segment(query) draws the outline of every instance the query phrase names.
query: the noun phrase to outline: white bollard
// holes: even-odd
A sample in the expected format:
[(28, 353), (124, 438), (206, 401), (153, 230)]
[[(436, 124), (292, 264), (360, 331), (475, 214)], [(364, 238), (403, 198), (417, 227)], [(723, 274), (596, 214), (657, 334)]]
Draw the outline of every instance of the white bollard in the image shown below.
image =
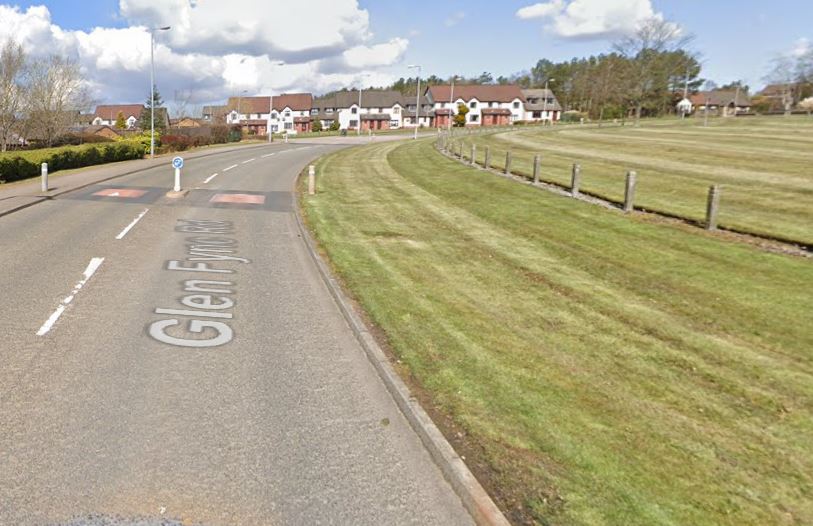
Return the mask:
[(41, 192), (48, 192), (48, 167), (47, 163), (41, 163)]
[(176, 192), (180, 192), (181, 188), (180, 184), (180, 180), (181, 172), (180, 168), (175, 168), (175, 172), (174, 185), (173, 190)]
[(310, 164), (308, 175), (308, 195), (315, 195), (316, 191), (315, 186), (315, 166)]

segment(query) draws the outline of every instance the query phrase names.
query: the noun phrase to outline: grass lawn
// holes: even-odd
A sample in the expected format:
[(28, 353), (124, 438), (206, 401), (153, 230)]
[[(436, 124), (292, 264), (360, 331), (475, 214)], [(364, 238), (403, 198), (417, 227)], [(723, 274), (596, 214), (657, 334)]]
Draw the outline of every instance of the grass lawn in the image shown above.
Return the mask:
[(570, 185), (571, 164), (578, 163), (582, 166), (582, 188), (615, 200), (623, 200), (625, 173), (634, 169), (638, 174), (636, 205), (677, 214), (703, 221), (708, 187), (715, 183), (723, 186), (719, 220), (721, 225), (757, 233), (787, 238), (813, 246), (813, 119), (805, 116), (713, 119), (708, 127), (702, 127), (702, 119), (652, 121), (638, 128), (629, 125), (624, 127), (581, 128), (574, 126), (553, 131), (539, 128), (481, 136), (459, 136), (464, 143), (464, 153), (468, 158), (472, 141), (478, 144), (478, 159), (482, 164), (485, 144), (492, 150), (492, 165), (504, 168), (505, 152), (510, 149), (513, 153), (512, 167), (526, 175), (531, 175), (533, 155), (542, 154), (543, 179)]
[(539, 524), (714, 525), (813, 524), (813, 298), (813, 264), (807, 259), (762, 252), (689, 227), (664, 225), (529, 188), (444, 158), (426, 140), (371, 145), (330, 154), (318, 163), (318, 195), (302, 198), (306, 219), (343, 281), (387, 338), (390, 347), (436, 409), (462, 434), (450, 437), (512, 520)]

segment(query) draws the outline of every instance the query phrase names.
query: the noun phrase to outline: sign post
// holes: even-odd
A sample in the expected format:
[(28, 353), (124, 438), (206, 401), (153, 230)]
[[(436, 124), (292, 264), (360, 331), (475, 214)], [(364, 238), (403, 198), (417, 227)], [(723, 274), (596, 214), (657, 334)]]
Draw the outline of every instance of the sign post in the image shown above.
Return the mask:
[(183, 158), (178, 156), (172, 159), (172, 164), (175, 170), (174, 184), (173, 191), (180, 192), (181, 188), (180, 183), (181, 169), (184, 163)]

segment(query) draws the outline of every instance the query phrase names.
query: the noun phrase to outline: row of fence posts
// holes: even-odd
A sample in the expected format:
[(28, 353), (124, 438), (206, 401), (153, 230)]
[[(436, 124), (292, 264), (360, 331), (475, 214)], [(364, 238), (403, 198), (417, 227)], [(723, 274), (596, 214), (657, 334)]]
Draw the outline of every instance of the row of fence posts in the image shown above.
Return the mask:
[[(709, 187), (707, 198), (705, 228), (712, 231), (717, 229), (717, 221), (721, 192), (720, 186), (715, 184)], [(634, 170), (626, 173), (624, 199), (622, 205), (622, 210), (627, 213), (634, 211), (637, 174)], [(457, 153), (454, 152), (454, 143), (450, 144), (448, 135), (439, 135), (435, 146), (445, 153), (458, 158), (461, 162), (465, 161), (463, 141), (457, 141)], [(580, 186), (581, 182), (581, 166), (577, 163), (573, 163), (571, 171), (571, 181), (569, 190), (572, 197), (577, 198), (581, 196)], [(533, 171), (532, 176), (534, 184), (539, 184), (541, 177), (542, 155), (536, 154), (533, 159)], [(512, 164), (512, 150), (506, 150), (504, 167), (502, 172), (507, 175), (515, 175), (511, 173)], [(491, 170), (491, 151), (489, 146), (484, 146), (484, 159), (482, 167), (487, 170)], [(477, 145), (472, 142), (470, 149), (469, 165), (476, 166)]]

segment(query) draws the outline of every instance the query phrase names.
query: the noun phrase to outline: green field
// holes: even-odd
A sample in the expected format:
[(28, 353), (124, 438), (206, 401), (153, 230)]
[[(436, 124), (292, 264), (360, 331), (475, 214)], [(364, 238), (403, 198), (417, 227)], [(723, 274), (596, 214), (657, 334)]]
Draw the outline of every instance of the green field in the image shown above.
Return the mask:
[(486, 144), (491, 148), (493, 166), (504, 167), (506, 150), (512, 151), (514, 169), (526, 175), (531, 175), (533, 155), (542, 154), (542, 179), (569, 185), (572, 163), (579, 163), (582, 168), (582, 188), (616, 201), (623, 200), (625, 173), (633, 169), (639, 174), (635, 205), (678, 215), (700, 221), (704, 220), (707, 191), (711, 184), (722, 184), (722, 199), (719, 219), (721, 226), (813, 244), (813, 117), (795, 116), (727, 119), (713, 119), (708, 127), (702, 127), (702, 119), (655, 121), (643, 126), (562, 127), (557, 131), (539, 128), (488, 135), (458, 135), (455, 140), (464, 142), (464, 155), (469, 158), (471, 142), (478, 144), (478, 161), (482, 163)]
[[(439, 414), (449, 437), (513, 522), (542, 524), (707, 525), (813, 524), (813, 295), (813, 265), (809, 259), (763, 252), (687, 226), (665, 225), (530, 188), (460, 164), (437, 153), (427, 140), (350, 148), (325, 157), (318, 164), (318, 195), (302, 199), (306, 219), (343, 282), (382, 331), (412, 380)], [(648, 133), (626, 129), (588, 133), (606, 139)], [(544, 136), (543, 141), (584, 141), (574, 134)]]

